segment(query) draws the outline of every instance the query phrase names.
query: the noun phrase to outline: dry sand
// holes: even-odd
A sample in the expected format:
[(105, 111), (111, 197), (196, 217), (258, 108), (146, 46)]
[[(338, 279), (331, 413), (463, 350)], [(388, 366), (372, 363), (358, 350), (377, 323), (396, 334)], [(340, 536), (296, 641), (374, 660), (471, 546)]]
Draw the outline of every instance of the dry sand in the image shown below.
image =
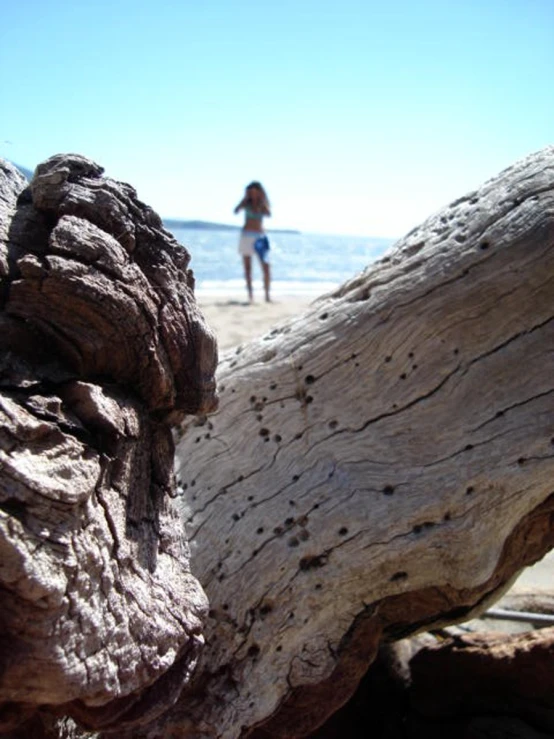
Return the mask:
[(289, 318), (300, 314), (308, 307), (312, 299), (307, 297), (280, 298), (271, 303), (259, 302), (251, 304), (245, 301), (224, 298), (208, 299), (198, 295), (197, 299), (202, 312), (211, 328), (215, 330), (217, 336), (220, 352), (247, 341), (264, 335), (274, 326), (281, 323)]
[(524, 570), (514, 585), (515, 590), (521, 589), (530, 590), (535, 589), (543, 591), (554, 592), (554, 551), (551, 551), (541, 560), (533, 566), (525, 569)]

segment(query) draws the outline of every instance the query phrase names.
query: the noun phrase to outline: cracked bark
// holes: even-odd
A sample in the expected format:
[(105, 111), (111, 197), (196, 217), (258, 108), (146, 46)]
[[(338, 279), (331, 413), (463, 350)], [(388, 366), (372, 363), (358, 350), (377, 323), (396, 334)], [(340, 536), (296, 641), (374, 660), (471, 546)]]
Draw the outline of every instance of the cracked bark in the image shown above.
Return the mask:
[(330, 295), (316, 301), (306, 314), (223, 356), (217, 374), (220, 402), (218, 414), (186, 423), (178, 430), (177, 467), (181, 505), (191, 546), (192, 564), (210, 599), (206, 650), (186, 699), (161, 725), (168, 734), (177, 726), (202, 727), (206, 735), (235, 737), (253, 730), (261, 736), (299, 736), (313, 730), (351, 695), (382, 642), (469, 618), (501, 595), (522, 567), (538, 560), (553, 546), (554, 398), (551, 368), (554, 343), (554, 148), (549, 148), (518, 163), (436, 215), (402, 239), (390, 253)]
[[(521, 161), (409, 233), (389, 254), (298, 317), (222, 358), (217, 375), (221, 409), (214, 415), (214, 344), (192, 300), (188, 261), (129, 187), (102, 178), (97, 166), (81, 158), (54, 158), (0, 220), (3, 314), (2, 407), (4, 416), (1, 514), (2, 556), (25, 557), (24, 566), (4, 570), (3, 618), (10, 641), (0, 650), (4, 727), (36, 702), (117, 738), (303, 736), (349, 699), (382, 643), (471, 617), (499, 597), (522, 567), (540, 559), (554, 544), (554, 398), (551, 367), (554, 344), (554, 147)], [(175, 429), (178, 505), (190, 545), (190, 567), (173, 505), (169, 424), (184, 421)], [(16, 607), (26, 614), (26, 633), (17, 632)], [(15, 637), (29, 640), (36, 653), (21, 650)], [(23, 669), (35, 655), (42, 672)], [(199, 655), (203, 619), (206, 646)], [(115, 203), (102, 217), (104, 201)]]
[(0, 732), (14, 731), (38, 710), (70, 715), (89, 728), (132, 727), (152, 719), (174, 702), (190, 678), (203, 643), (202, 628), (208, 606), (202, 588), (190, 570), (188, 550), (175, 506), (174, 447), (170, 426), (187, 414), (215, 409), (215, 341), (195, 305), (188, 253), (164, 230), (157, 215), (138, 201), (132, 187), (103, 178), (101, 168), (81, 156), (56, 156), (39, 166), (29, 187), (13, 166), (0, 161), (0, 347)]

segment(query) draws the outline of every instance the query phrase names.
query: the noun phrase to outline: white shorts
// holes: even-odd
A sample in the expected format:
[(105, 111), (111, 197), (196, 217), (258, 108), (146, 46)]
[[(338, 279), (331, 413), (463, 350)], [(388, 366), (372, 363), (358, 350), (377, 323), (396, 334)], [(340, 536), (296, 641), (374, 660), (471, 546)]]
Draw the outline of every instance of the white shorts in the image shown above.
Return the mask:
[(263, 232), (250, 232), (242, 232), (240, 237), (238, 251), (240, 255), (253, 257), (256, 253), (254, 248), (254, 244), (258, 238), (264, 236)]

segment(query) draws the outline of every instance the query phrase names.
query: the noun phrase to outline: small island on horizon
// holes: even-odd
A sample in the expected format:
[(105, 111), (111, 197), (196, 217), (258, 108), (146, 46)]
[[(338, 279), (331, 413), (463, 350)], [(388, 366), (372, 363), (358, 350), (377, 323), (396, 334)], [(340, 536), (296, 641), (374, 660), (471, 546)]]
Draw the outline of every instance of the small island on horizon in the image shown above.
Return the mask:
[[(164, 226), (170, 230), (181, 228), (183, 229), (200, 230), (225, 231), (241, 231), (241, 226), (196, 220), (187, 220), (171, 218), (162, 218)], [(291, 229), (266, 229), (267, 232), (273, 233), (296, 234), (300, 234), (300, 231)]]

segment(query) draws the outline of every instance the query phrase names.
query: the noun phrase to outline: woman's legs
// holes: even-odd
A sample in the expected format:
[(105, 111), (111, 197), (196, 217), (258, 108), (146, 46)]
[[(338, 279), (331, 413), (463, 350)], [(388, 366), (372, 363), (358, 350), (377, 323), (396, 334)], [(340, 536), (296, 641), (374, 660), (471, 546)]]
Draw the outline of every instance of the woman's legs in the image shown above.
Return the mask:
[(265, 298), (266, 302), (270, 302), (270, 285), (271, 277), (270, 268), (270, 264), (261, 260), (261, 267), (262, 265), (264, 288), (265, 294)]
[(247, 255), (243, 255), (243, 259), (244, 273), (247, 287), (248, 295), (250, 302), (254, 301), (253, 300), (252, 275), (252, 262), (251, 257)]

